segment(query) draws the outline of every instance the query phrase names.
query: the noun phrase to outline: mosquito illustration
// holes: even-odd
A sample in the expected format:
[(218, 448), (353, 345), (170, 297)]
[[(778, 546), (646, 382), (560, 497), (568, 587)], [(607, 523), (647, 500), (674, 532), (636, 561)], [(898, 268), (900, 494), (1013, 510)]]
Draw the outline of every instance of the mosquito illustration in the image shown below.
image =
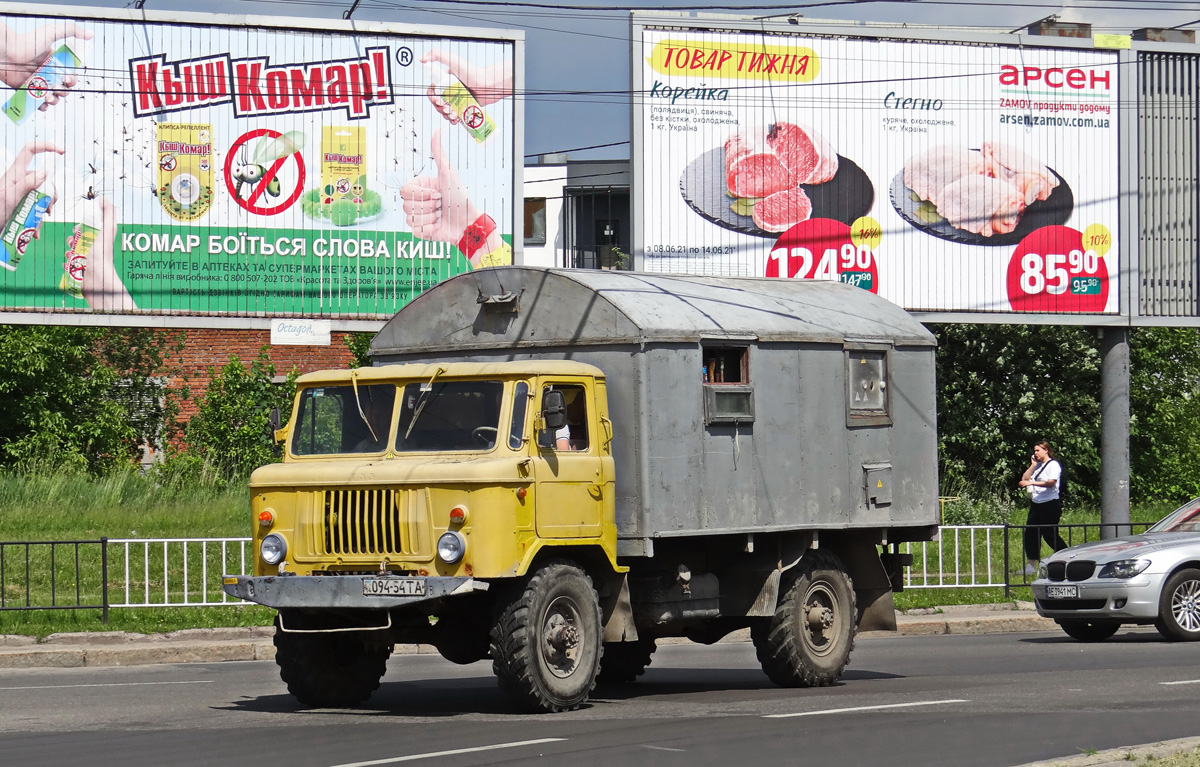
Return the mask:
[[(256, 143), (253, 153), (247, 158), (247, 144), (243, 144), (239, 151), (238, 166), (234, 168), (232, 175), (237, 182), (234, 194), (240, 198), (243, 185), (247, 185), (251, 190), (263, 180), (269, 164), (303, 149), (306, 141), (305, 135), (298, 131), (291, 131), (278, 137), (263, 136)], [(271, 197), (278, 197), (281, 192), (281, 184), (278, 175), (268, 181), (264, 191)]]

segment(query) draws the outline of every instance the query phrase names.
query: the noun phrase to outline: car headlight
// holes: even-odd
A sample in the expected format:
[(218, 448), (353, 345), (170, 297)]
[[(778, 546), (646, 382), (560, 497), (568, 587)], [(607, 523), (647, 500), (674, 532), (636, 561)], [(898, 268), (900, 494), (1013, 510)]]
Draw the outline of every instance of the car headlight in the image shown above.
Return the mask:
[(439, 558), (447, 564), (454, 564), (460, 561), (463, 557), (465, 553), (466, 545), (465, 539), (457, 532), (450, 531), (445, 533), (439, 538), (437, 546), (437, 553)]
[(1044, 563), (1039, 563), (1039, 565), (1036, 577), (1038, 579), (1048, 579), (1048, 566)]
[(1139, 574), (1145, 570), (1151, 565), (1150, 560), (1146, 559), (1129, 559), (1111, 562), (1107, 564), (1102, 568), (1097, 577), (1104, 578), (1120, 578), (1124, 579), (1131, 578)]
[(260, 555), (264, 562), (270, 565), (276, 565), (284, 559), (287, 551), (287, 546), (286, 541), (283, 536), (277, 533), (272, 533), (264, 537), (260, 545)]

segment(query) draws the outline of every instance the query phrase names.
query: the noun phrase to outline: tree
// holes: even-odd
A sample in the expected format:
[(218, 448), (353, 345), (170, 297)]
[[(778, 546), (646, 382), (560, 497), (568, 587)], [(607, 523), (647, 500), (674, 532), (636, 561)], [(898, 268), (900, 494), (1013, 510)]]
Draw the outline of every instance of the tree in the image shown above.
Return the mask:
[(1076, 500), (1099, 501), (1099, 355), (1097, 338), (1086, 328), (1070, 326), (986, 325), (937, 325), (932, 328), (940, 345), (937, 353), (939, 458), (943, 488), (970, 486), (989, 493), (1017, 496), (1016, 482), (1028, 463), (1032, 443), (1045, 439), (1054, 446), (1069, 474), (1071, 494)]
[(194, 453), (226, 479), (233, 481), (244, 480), (256, 467), (279, 460), (274, 453), (274, 440), (269, 424), (269, 413), (277, 406), (287, 416), (295, 389), (296, 372), (292, 371), (282, 385), (274, 383), (275, 369), (267, 354), (267, 346), (263, 348), (247, 368), (236, 355), (218, 372), (210, 369), (211, 383), (197, 402), (199, 412), (190, 419), (186, 430), (187, 450)]
[(1131, 495), (1141, 500), (1158, 500), (1178, 502), (1200, 495), (1200, 345), (1200, 331), (1193, 328), (1138, 328), (1133, 331), (1131, 339)]
[[(1029, 447), (1043, 438), (1053, 445), (1068, 474), (1071, 500), (1095, 504), (1099, 503), (1100, 439), (1100, 358), (1098, 337), (1088, 328), (1073, 326), (971, 325), (933, 325), (940, 346), (937, 353), (939, 459), (943, 491), (967, 487), (1017, 498), (1016, 479), (1028, 464)], [(1200, 332), (1195, 329), (1138, 328), (1131, 331), (1131, 497), (1136, 501), (1158, 500), (1181, 501), (1200, 494)]]
[(159, 331), (124, 331), (88, 328), (25, 326), (0, 326), (0, 395), (6, 403), (0, 410), (0, 455), (5, 463), (22, 467), (77, 466), (98, 474), (131, 465), (138, 456), (139, 437), (160, 432), (171, 410), (161, 397), (166, 381), (150, 382), (151, 377), (165, 375), (165, 362), (159, 353), (163, 336)]

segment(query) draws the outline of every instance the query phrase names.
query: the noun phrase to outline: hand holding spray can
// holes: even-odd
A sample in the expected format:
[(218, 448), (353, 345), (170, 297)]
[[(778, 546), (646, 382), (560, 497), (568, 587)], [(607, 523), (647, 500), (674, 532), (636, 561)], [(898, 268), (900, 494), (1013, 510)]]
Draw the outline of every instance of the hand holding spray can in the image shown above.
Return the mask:
[(427, 62), (431, 76), (433, 90), (450, 108), (456, 121), (462, 124), (478, 143), (482, 143), (494, 133), (496, 128), (494, 121), (484, 110), (473, 93), (441, 62)]

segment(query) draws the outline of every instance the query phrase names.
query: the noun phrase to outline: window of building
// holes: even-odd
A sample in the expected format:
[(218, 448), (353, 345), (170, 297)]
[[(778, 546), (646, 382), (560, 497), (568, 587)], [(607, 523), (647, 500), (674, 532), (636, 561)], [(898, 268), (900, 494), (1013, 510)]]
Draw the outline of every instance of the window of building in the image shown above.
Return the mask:
[(524, 244), (529, 245), (545, 245), (547, 241), (546, 222), (546, 198), (524, 198)]

